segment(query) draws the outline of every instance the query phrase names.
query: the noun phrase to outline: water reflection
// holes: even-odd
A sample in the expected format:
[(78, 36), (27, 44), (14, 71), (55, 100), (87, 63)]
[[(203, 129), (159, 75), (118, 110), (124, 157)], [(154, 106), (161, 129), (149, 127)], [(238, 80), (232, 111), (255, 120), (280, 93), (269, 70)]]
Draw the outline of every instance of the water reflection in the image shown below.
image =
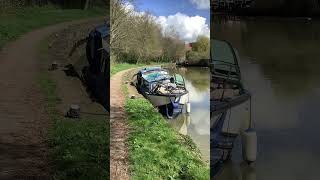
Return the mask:
[[(212, 32), (212, 37), (230, 41), (238, 50), (241, 57), (240, 65), (245, 85), (253, 95), (253, 117), (258, 135), (258, 158), (255, 167), (256, 179), (262, 180), (277, 179), (317, 179), (320, 166), (316, 165), (320, 162), (320, 146), (316, 137), (320, 135), (319, 127), (320, 123), (318, 113), (318, 109), (320, 98), (320, 62), (318, 57), (320, 44), (319, 40), (320, 34), (320, 21), (314, 20), (310, 23), (304, 21), (280, 19), (267, 20), (257, 19), (225, 20), (215, 20)], [(220, 180), (239, 179), (244, 178), (239, 173), (241, 169), (241, 153), (237, 152), (232, 159), (232, 162), (226, 165), (222, 171), (229, 175), (222, 174), (216, 178)], [(241, 151), (237, 148), (234, 152)]]
[(225, 165), (225, 167), (219, 176), (220, 177), (215, 179), (219, 179), (238, 180), (257, 180), (256, 171), (254, 166), (250, 165), (250, 166), (248, 165), (244, 162), (238, 164), (231, 162), (227, 162)]
[(181, 67), (179, 68), (173, 68), (169, 69), (169, 71), (181, 74), (185, 79), (186, 87), (189, 92), (190, 101), (191, 105), (191, 112), (188, 114), (183, 114), (175, 119), (169, 120), (169, 124), (173, 127), (180, 133), (185, 135), (189, 135), (198, 146), (202, 154), (204, 160), (209, 160), (210, 148), (210, 144), (209, 139), (210, 131), (209, 127), (210, 121), (210, 114), (209, 105), (210, 107), (209, 98), (210, 94), (209, 87), (210, 82), (209, 77), (209, 68), (189, 68)]

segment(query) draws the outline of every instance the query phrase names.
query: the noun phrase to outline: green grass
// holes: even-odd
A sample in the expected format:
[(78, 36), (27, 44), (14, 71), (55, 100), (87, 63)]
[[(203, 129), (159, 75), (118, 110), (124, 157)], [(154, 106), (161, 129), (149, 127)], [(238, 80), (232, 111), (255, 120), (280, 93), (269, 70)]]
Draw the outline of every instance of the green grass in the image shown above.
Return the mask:
[(8, 42), (16, 39), (23, 34), (35, 29), (45, 26), (62, 22), (74, 20), (99, 16), (104, 16), (108, 14), (108, 10), (99, 8), (94, 8), (86, 11), (78, 9), (64, 10), (51, 6), (44, 7), (32, 7), (20, 9), (13, 13), (5, 15), (0, 16), (0, 50), (4, 45), (4, 44)]
[(147, 66), (147, 64), (135, 64), (123, 63), (119, 63), (117, 64), (112, 64), (111, 67), (110, 71), (111, 75), (112, 76), (117, 73), (124, 70), (132, 68), (140, 67), (145, 66)]
[(159, 66), (168, 65), (171, 63), (160, 63), (152, 62), (149, 64), (138, 64), (122, 63), (112, 63), (111, 66), (110, 72), (111, 76), (112, 76), (117, 73), (121, 71), (126, 70), (132, 68), (142, 67), (147, 66)]
[[(127, 98), (125, 104), (125, 108), (128, 115), (128, 121), (130, 129), (128, 142), (129, 154), (129, 164), (131, 179), (203, 179), (210, 179), (209, 165), (202, 160), (200, 152), (190, 137), (178, 134), (174, 129), (170, 127), (166, 121), (152, 105), (149, 101), (143, 98), (133, 99), (128, 99), (128, 88), (126, 84), (122, 84), (121, 90)], [(146, 64), (113, 64), (111, 67), (111, 75), (126, 69), (138, 67), (147, 66)], [(129, 80), (124, 77), (123, 81)]]
[[(96, 116), (95, 118), (83, 116), (79, 119), (75, 120), (65, 118), (63, 114), (57, 109), (57, 107), (61, 101), (56, 92), (56, 82), (51, 79), (49, 72), (45, 69), (43, 69), (39, 75), (39, 84), (46, 101), (46, 111), (51, 121), (52, 125), (48, 133), (50, 157), (54, 179), (109, 179), (109, 122), (105, 116)], [(47, 46), (45, 41), (42, 46), (41, 53), (43, 66), (48, 65), (47, 54)]]
[(185, 136), (178, 134), (175, 130), (171, 128), (165, 120), (150, 103), (145, 99), (142, 98), (138, 99), (127, 99), (126, 102), (125, 107), (128, 114), (128, 120), (130, 128), (129, 138), (128, 142), (129, 146), (129, 154), (130, 168), (132, 179), (210, 179), (209, 165), (201, 160), (200, 152), (192, 141), (189, 136)]

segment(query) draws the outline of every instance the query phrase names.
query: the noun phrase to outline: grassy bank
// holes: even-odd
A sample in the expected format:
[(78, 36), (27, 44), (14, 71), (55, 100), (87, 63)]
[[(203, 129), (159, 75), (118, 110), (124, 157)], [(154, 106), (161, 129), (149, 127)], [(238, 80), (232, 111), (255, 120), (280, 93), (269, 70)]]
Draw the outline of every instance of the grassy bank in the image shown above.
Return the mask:
[(20, 9), (12, 13), (6, 14), (0, 16), (0, 50), (4, 45), (4, 44), (8, 42), (16, 39), (23, 34), (32, 30), (49, 25), (67, 21), (75, 20), (79, 19), (88, 18), (99, 16), (104, 16), (109, 12), (105, 9), (97, 8), (90, 9), (86, 11), (78, 9), (74, 9), (64, 10), (51, 6), (47, 6), (45, 7), (32, 7)]
[(111, 67), (110, 72), (111, 76), (112, 76), (117, 73), (124, 70), (132, 68), (147, 66), (147, 64), (137, 64), (121, 63), (114, 63), (116, 64), (112, 64)]
[(204, 163), (201, 159), (200, 153), (196, 146), (192, 141), (189, 136), (185, 136), (178, 134), (175, 130), (170, 127), (166, 121), (148, 101), (140, 98), (141, 99), (127, 99), (126, 102), (125, 107), (128, 114), (128, 121), (131, 130), (129, 134), (129, 152), (130, 170), (132, 173), (132, 179), (210, 179), (210, 173), (208, 164)]
[(153, 62), (149, 64), (138, 64), (122, 63), (115, 63), (111, 64), (110, 75), (112, 76), (117, 73), (121, 71), (126, 70), (131, 68), (135, 68), (149, 66), (160, 66), (169, 65), (173, 63), (159, 63)]
[(50, 129), (48, 135), (50, 156), (50, 160), (52, 168), (54, 179), (109, 179), (109, 122), (105, 116), (98, 116), (90, 119), (83, 115), (80, 119), (74, 120), (63, 117), (65, 115), (56, 109), (61, 101), (56, 92), (56, 82), (52, 79), (50, 74), (46, 69), (48, 62), (48, 56), (47, 41), (44, 41), (42, 46), (41, 52), (43, 68), (39, 76), (39, 83), (43, 94), (44, 94), (46, 106), (45, 107), (51, 123)]
[[(200, 152), (190, 137), (178, 134), (174, 129), (170, 127), (166, 120), (158, 112), (149, 101), (143, 98), (136, 99), (126, 99), (125, 108), (128, 115), (128, 121), (130, 129), (128, 142), (131, 179), (210, 179), (209, 165), (202, 161)], [(115, 72), (120, 69), (123, 70), (134, 67), (133, 65), (124, 64), (124, 65), (119, 64), (113, 67)], [(128, 87), (124, 84), (122, 88), (124, 94), (128, 97)]]

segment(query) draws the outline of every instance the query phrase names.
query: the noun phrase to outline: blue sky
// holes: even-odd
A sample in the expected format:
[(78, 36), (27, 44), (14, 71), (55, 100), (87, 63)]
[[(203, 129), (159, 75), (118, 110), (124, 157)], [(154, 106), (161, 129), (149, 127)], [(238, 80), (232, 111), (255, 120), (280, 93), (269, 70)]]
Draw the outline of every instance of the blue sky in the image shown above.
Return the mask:
[(206, 22), (209, 26), (210, 24), (210, 9), (198, 9), (196, 4), (192, 4), (190, 0), (135, 0), (134, 4), (138, 11), (149, 11), (156, 16), (166, 16), (175, 14), (178, 12), (191, 16), (195, 16), (197, 15), (206, 18)]
[(147, 11), (151, 13), (155, 18), (157, 22), (161, 26), (164, 33), (168, 30), (174, 28), (177, 33), (181, 39), (188, 43), (196, 41), (197, 37), (201, 35), (210, 36), (210, 5), (209, 0), (134, 0), (133, 4), (128, 2), (127, 7), (139, 13), (142, 13)]

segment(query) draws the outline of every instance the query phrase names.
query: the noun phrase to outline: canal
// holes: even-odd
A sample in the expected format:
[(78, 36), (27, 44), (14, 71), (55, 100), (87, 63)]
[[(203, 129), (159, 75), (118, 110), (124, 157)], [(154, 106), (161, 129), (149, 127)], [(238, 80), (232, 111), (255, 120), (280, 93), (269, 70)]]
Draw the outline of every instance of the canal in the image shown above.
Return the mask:
[(320, 145), (318, 137), (320, 136), (320, 121), (319, 117), (320, 95), (320, 20), (309, 21), (300, 19), (282, 19), (236, 18), (232, 20), (220, 17), (215, 17), (211, 36), (231, 42), (238, 51), (241, 58), (240, 64), (245, 86), (253, 95), (252, 101), (253, 105), (252, 110), (258, 137), (258, 153), (257, 162), (250, 168), (242, 162), (240, 140), (237, 140), (233, 153), (232, 160), (226, 163), (221, 173), (215, 178), (221, 180), (262, 180), (279, 179), (284, 180), (303, 179), (314, 180), (319, 179)]
[(186, 87), (189, 92), (190, 101), (191, 105), (191, 112), (188, 114), (183, 114), (179, 116), (175, 119), (169, 119), (168, 121), (170, 125), (180, 133), (185, 135), (189, 135), (197, 146), (201, 152), (202, 157), (205, 161), (209, 161), (210, 157), (210, 108), (209, 110), (210, 105), (209, 101), (210, 95), (210, 90), (209, 86), (210, 82), (209, 69), (207, 68), (193, 67), (178, 67), (169, 70), (171, 71), (180, 74), (185, 78)]

